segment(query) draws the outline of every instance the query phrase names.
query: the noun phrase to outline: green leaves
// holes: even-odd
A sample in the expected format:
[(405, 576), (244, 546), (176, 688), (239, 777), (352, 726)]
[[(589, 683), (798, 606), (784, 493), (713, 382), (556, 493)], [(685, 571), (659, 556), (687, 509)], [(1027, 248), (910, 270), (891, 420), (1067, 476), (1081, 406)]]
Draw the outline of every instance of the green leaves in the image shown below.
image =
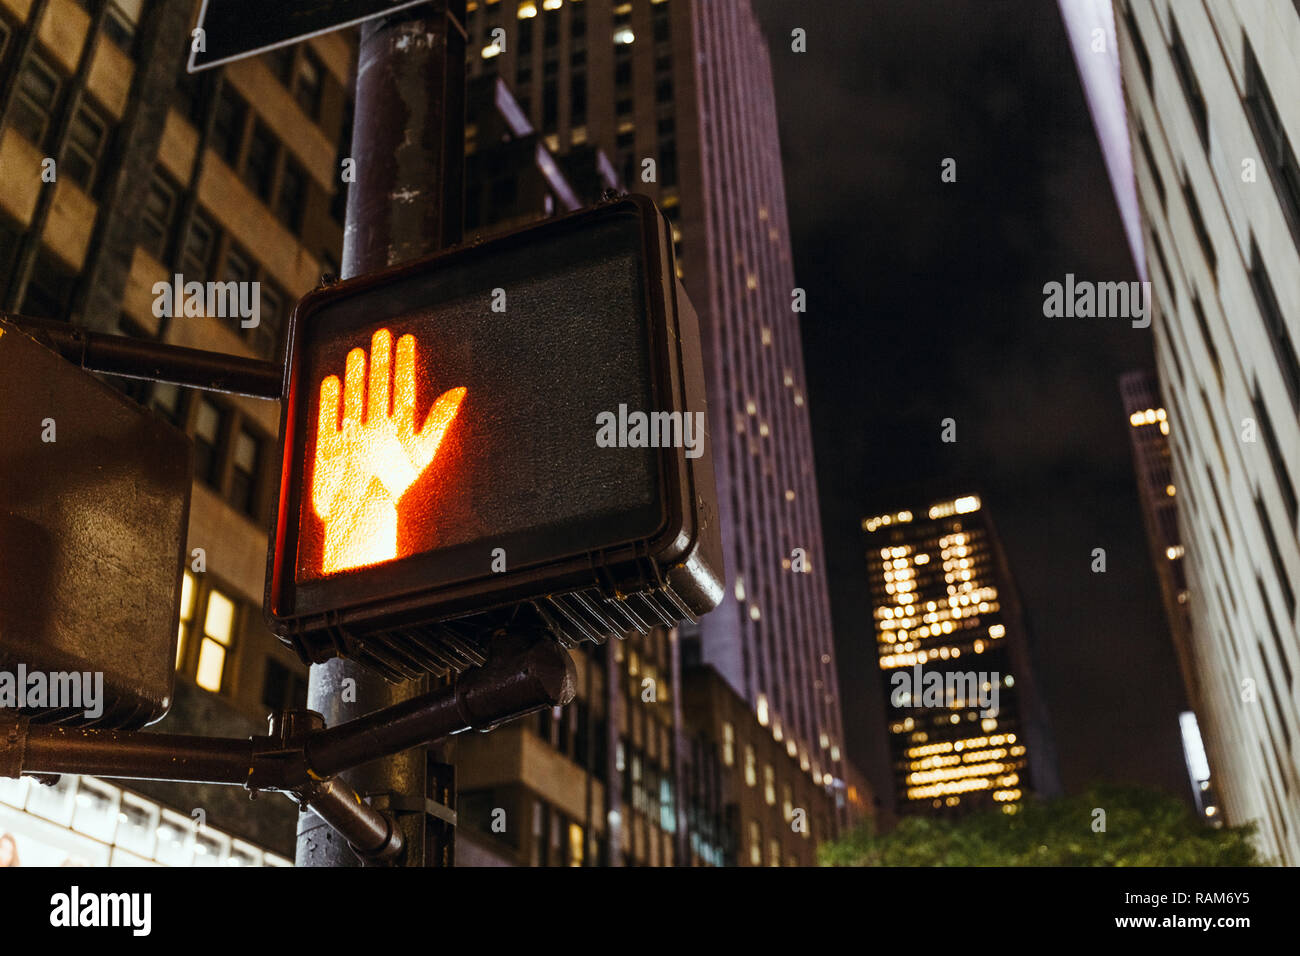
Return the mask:
[[(820, 864), (827, 866), (1263, 866), (1252, 841), (1254, 826), (1211, 828), (1180, 801), (1157, 790), (1099, 785), (1081, 795), (1021, 804), (1019, 812), (1009, 815), (997, 810), (979, 811), (959, 819), (907, 816), (891, 832), (878, 835), (865, 826), (819, 848)], [(1097, 807), (1105, 810), (1105, 830), (1098, 833), (1093, 826)]]

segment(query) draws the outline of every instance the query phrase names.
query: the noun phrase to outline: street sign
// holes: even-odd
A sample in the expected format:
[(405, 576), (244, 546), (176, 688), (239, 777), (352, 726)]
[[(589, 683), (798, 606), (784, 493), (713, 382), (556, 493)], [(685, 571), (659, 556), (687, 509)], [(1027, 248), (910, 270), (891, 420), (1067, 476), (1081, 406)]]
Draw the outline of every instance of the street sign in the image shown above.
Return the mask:
[(163, 717), (171, 703), (193, 466), (191, 443), (182, 433), (0, 318), (0, 708), (18, 708), (35, 720), (114, 727), (137, 727)]
[(203, 0), (195, 34), (192, 38), (188, 72), (193, 73), (357, 24), (372, 18), (424, 3), (429, 0), (278, 0), (274, 4), (263, 0)]
[(282, 403), (283, 474), (268, 560), (266, 611), (271, 628), (310, 661), (342, 654), (362, 659), (394, 679), (471, 664), (447, 620), (533, 601), (559, 638), (575, 641), (671, 624), (712, 609), (722, 597), (721, 548), (696, 316), (675, 276), (667, 221), (647, 198), (629, 198), (311, 293), (298, 304), (290, 323), (285, 397)]

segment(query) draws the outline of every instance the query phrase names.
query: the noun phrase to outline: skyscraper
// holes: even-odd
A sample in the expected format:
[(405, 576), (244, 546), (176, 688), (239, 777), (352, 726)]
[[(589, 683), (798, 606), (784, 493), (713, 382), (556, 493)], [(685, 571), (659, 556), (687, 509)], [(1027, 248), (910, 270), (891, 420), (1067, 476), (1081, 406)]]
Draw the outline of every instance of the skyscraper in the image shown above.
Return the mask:
[(1149, 545), (1175, 649), (1190, 699), (1198, 698), (1196, 671), (1193, 655), (1185, 564), (1185, 550), (1179, 529), (1176, 504), (1177, 488), (1174, 482), (1168, 411), (1162, 406), (1155, 376), (1147, 371), (1133, 371), (1121, 377), (1120, 388), (1133, 448), (1140, 504)]
[(884, 679), (897, 813), (953, 814), (994, 805), (1010, 813), (1029, 794), (1052, 796), (1060, 791), (1054, 746), (1043, 705), (1036, 692), (1026, 629), (1011, 575), (993, 526), (978, 496), (966, 495), (916, 511), (905, 510), (863, 519), (878, 665)]
[(628, 188), (652, 196), (673, 222), (680, 274), (700, 317), (729, 588), (723, 604), (700, 621), (703, 660), (719, 669), (808, 774), (827, 787), (842, 779), (842, 735), (805, 384), (769, 55), (747, 0), (479, 0), (469, 12), (471, 74), (494, 73), (505, 79), (548, 147), (562, 157), (589, 142), (605, 148)]
[(1300, 668), (1300, 635), (1296, 624), (1300, 550), (1297, 533), (1300, 438), (1300, 121), (1300, 9), (1289, 3), (1203, 5), (1126, 0), (1116, 5), (1121, 70), (1143, 226), (1144, 264), (1151, 281), (1157, 366), (1172, 443), (1175, 500), (1185, 549), (1195, 675), (1192, 699), (1227, 823), (1259, 822), (1262, 853), (1288, 864), (1300, 863), (1300, 777), (1297, 773), (1300, 708), (1295, 678)]

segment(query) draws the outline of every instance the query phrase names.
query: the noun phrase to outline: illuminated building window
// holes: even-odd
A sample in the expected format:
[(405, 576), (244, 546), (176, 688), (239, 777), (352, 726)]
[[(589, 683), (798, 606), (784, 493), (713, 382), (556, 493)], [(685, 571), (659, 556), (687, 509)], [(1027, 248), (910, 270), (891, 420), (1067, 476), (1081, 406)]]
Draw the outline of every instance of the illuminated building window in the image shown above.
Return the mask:
[(781, 864), (781, 847), (778, 838), (772, 838), (769, 842), (769, 860), (768, 865), (772, 867), (779, 867)]
[(770, 764), (764, 766), (764, 798), (766, 803), (770, 806), (776, 804), (776, 788), (774, 767)]
[(191, 629), (196, 601), (196, 587), (194, 578), (190, 571), (186, 570), (183, 575), (178, 634), (176, 664), (177, 669), (181, 669), (183, 662), (187, 635)]
[(572, 822), (569, 826), (569, 865), (579, 867), (583, 865), (584, 859), (584, 837), (583, 828), (578, 824)]
[(793, 821), (793, 810), (794, 812), (792, 789), (789, 784), (782, 784), (782, 800), (783, 818), (788, 822)]
[(232, 642), (235, 611), (235, 604), (219, 590), (213, 589), (209, 593), (203, 629), (203, 637), (200, 647), (196, 681), (199, 686), (215, 693), (221, 690), (229, 651)]
[(724, 765), (729, 767), (734, 765), (735, 759), (735, 735), (734, 726), (729, 722), (723, 723), (723, 759)]
[(758, 822), (751, 820), (749, 825), (750, 861), (751, 865), (758, 866), (762, 866), (762, 843), (761, 828)]
[(535, 3), (530, 0), (525, 0), (519, 4), (517, 11), (517, 18), (521, 20), (536, 17), (538, 11)]
[(757, 785), (756, 762), (754, 748), (750, 745), (746, 743), (744, 754), (744, 767), (745, 779), (747, 786), (753, 787)]
[(765, 694), (760, 693), (757, 698), (756, 710), (759, 723), (764, 726), (767, 726), (769, 722), (769, 709), (768, 700)]

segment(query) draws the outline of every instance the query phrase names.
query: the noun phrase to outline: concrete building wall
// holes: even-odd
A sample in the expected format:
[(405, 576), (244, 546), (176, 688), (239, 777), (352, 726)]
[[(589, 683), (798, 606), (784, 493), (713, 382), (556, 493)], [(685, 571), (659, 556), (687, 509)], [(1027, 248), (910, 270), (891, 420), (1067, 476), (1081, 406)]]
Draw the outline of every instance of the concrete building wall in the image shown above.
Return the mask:
[(1288, 3), (1170, 4), (1148, 0), (1120, 0), (1116, 7), (1122, 70), (1153, 291), (1154, 329), (1160, 386), (1169, 415), (1181, 533), (1185, 544), (1200, 699), (1193, 701), (1229, 823), (1258, 822), (1262, 851), (1282, 863), (1300, 862), (1300, 778), (1296, 773), (1300, 709), (1294, 677), (1300, 670), (1300, 638), (1295, 617), (1300, 561), (1295, 503), (1300, 472), (1300, 357), (1300, 178), (1294, 160), (1300, 130), (1300, 11)]

